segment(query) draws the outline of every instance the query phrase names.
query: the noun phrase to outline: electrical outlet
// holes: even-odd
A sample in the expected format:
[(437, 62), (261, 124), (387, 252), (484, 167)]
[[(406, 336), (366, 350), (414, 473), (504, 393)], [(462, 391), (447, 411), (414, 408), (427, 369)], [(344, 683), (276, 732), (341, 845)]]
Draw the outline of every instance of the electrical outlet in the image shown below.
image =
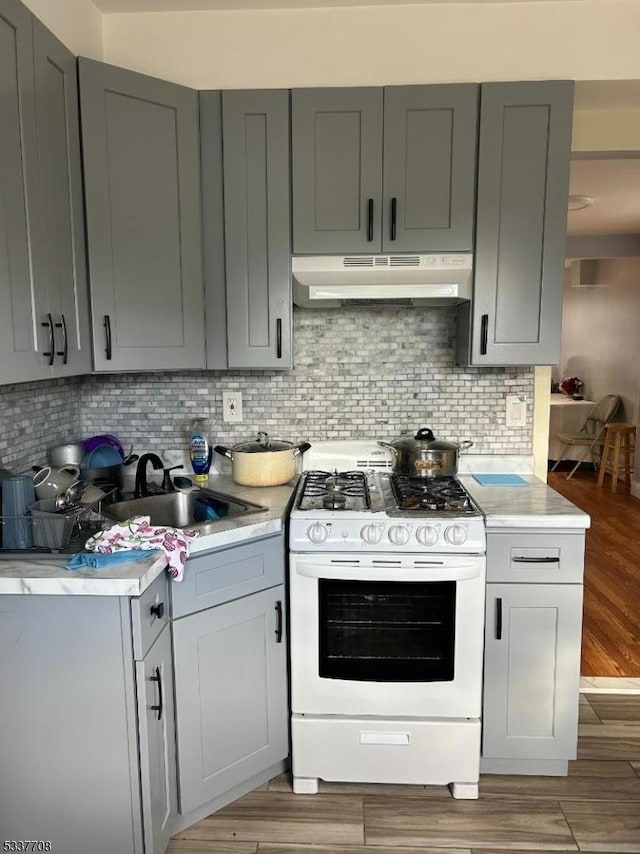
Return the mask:
[(527, 400), (526, 395), (513, 394), (506, 396), (506, 427), (522, 427), (526, 426)]
[(242, 393), (239, 391), (223, 391), (222, 395), (223, 411), (223, 421), (229, 423), (235, 423), (242, 422), (243, 418), (242, 403)]

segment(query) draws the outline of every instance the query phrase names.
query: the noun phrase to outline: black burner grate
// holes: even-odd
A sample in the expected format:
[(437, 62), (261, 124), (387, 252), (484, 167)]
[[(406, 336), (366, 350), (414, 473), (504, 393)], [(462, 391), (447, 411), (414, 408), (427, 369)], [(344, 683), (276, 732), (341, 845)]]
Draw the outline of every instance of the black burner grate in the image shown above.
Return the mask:
[(332, 510), (345, 509), (370, 509), (370, 498), (365, 471), (356, 470), (343, 472), (336, 471), (332, 472), (313, 470), (306, 472), (298, 503), (299, 509), (327, 509)]
[(415, 510), (444, 511), (457, 511), (463, 513), (474, 513), (475, 509), (464, 489), (454, 477), (418, 478), (394, 474), (391, 478), (392, 490), (399, 509), (409, 511)]

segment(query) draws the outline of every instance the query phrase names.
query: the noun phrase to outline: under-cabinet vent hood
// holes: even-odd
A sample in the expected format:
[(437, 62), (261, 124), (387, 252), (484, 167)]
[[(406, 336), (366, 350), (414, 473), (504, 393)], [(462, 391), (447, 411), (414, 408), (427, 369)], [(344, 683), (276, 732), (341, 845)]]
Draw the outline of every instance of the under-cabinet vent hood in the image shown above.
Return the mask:
[(335, 307), (346, 303), (368, 305), (381, 303), (425, 305), (454, 305), (471, 299), (472, 253), (433, 254), (360, 255), (336, 256), (294, 256), (292, 263), (293, 285), (293, 300), (298, 305), (308, 307)]

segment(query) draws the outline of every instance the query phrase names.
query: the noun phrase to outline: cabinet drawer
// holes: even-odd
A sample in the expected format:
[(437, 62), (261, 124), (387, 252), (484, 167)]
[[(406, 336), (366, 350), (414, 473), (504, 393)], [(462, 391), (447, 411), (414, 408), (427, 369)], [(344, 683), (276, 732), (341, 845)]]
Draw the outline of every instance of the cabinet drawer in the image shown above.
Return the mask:
[(167, 587), (168, 582), (167, 575), (163, 572), (140, 597), (131, 599), (131, 609), (134, 655), (135, 660), (142, 660), (168, 621), (168, 615), (169, 593)]
[(574, 533), (528, 533), (488, 534), (487, 539), (487, 582), (498, 582), (583, 583), (585, 533), (581, 531)]
[(198, 557), (191, 558), (187, 561), (183, 582), (172, 585), (171, 595), (172, 603), (172, 618), (177, 618), (280, 584), (284, 583), (284, 541), (282, 535), (221, 549)]

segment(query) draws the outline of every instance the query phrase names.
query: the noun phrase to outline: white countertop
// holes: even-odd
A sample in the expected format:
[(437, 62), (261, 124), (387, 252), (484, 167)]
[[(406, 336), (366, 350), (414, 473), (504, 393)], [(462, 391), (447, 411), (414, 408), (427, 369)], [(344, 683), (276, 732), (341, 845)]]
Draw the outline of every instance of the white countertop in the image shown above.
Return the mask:
[(584, 529), (590, 527), (590, 516), (585, 513), (541, 480), (532, 475), (520, 474), (528, 485), (502, 486), (482, 486), (470, 475), (460, 475), (460, 481), (485, 516), (487, 529), (503, 528)]
[[(167, 566), (163, 552), (154, 551), (142, 560), (121, 564), (109, 569), (96, 569), (68, 570), (64, 568), (68, 558), (22, 559), (0, 560), (0, 594), (83, 595), (140, 596)], [(190, 554), (205, 552), (237, 542), (269, 535), (281, 531), (284, 525), (285, 514), (297, 480), (280, 487), (260, 488), (239, 487), (228, 475), (211, 474), (208, 485), (210, 489), (241, 498), (266, 507), (265, 511), (210, 523), (206, 532), (191, 542)]]

